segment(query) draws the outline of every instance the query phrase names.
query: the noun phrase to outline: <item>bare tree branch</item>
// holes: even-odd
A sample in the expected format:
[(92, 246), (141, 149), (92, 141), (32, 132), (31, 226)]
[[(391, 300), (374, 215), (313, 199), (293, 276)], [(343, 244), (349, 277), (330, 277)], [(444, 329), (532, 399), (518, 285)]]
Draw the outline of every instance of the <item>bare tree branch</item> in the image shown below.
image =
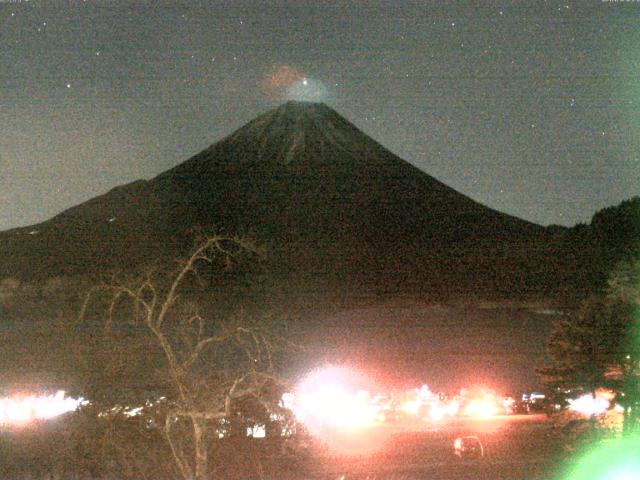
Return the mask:
[(176, 445), (173, 439), (171, 429), (174, 419), (172, 415), (167, 415), (165, 421), (164, 433), (175, 461), (184, 479), (189, 480), (193, 478), (193, 473), (186, 460), (183, 453)]
[[(273, 406), (264, 396), (270, 387), (283, 385), (273, 373), (272, 345), (259, 328), (245, 323), (243, 314), (231, 324), (208, 323), (193, 300), (193, 295), (185, 289), (194, 279), (199, 282), (198, 267), (201, 263), (212, 264), (220, 257), (226, 262), (236, 257), (239, 251), (258, 252), (251, 243), (241, 239), (223, 236), (213, 236), (202, 242), (176, 270), (165, 287), (153, 278), (153, 272), (148, 272), (137, 282), (117, 282), (96, 286), (89, 291), (81, 308), (80, 317), (85, 319), (91, 301), (101, 290), (110, 294), (106, 310), (105, 330), (110, 329), (114, 322), (126, 317), (126, 308), (131, 308), (129, 317), (141, 338), (156, 345), (163, 359), (162, 372), (172, 392), (168, 390), (166, 404), (158, 415), (164, 418), (164, 426), (160, 428), (179, 472), (185, 480), (204, 480), (208, 470), (207, 440), (220, 423), (237, 415), (241, 404), (247, 399), (254, 399), (268, 412)], [(121, 371), (131, 359), (120, 354), (106, 370), (114, 366), (113, 375)], [(186, 424), (191, 424), (191, 429), (185, 431)]]

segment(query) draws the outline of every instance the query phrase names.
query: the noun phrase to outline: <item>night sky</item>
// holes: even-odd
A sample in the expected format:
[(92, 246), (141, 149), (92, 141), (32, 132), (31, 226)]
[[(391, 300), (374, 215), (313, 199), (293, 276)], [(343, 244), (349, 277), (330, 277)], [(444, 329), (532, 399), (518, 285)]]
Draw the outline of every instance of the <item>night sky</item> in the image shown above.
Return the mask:
[(273, 106), (289, 99), (324, 101), (387, 148), (448, 185), (490, 207), (539, 223), (572, 225), (589, 219), (596, 210), (640, 193), (640, 2), (613, 1), (480, 3), (482, 7), (456, 2), (265, 2), (0, 0), (0, 229), (35, 223), (119, 185), (140, 178), (149, 178), (181, 162)]

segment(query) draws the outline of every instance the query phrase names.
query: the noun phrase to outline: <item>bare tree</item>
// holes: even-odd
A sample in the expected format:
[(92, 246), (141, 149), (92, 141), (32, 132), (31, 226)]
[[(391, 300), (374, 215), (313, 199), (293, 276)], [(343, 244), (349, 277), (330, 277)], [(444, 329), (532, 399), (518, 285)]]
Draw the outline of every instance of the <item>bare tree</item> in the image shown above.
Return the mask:
[(129, 281), (112, 281), (93, 288), (87, 296), (80, 313), (81, 320), (100, 314), (103, 322), (103, 331), (99, 341), (103, 354), (92, 358), (94, 370), (99, 371), (101, 387), (94, 391), (95, 404), (107, 409), (102, 415), (117, 415), (142, 418), (139, 429), (159, 432), (168, 449), (175, 469), (184, 480), (200, 480), (211, 477), (211, 443), (226, 435), (247, 404), (257, 406), (265, 413), (277, 411), (282, 382), (275, 374), (273, 325), (265, 325), (258, 320), (244, 318), (240, 313), (225, 319), (211, 319), (202, 309), (198, 300), (206, 297), (206, 277), (217, 264), (229, 267), (234, 259), (247, 252), (257, 252), (253, 244), (237, 238), (214, 236), (201, 242), (168, 278), (153, 272)]

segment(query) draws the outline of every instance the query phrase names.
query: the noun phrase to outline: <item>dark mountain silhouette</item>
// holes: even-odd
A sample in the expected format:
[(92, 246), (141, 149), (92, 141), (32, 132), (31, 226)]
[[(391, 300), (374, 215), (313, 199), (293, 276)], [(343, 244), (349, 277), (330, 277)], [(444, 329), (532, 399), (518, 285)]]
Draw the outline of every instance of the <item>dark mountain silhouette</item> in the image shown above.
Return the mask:
[[(252, 259), (210, 279), (213, 287), (198, 295), (198, 304), (214, 319), (241, 308), (246, 315), (257, 318), (286, 317), (290, 335), (308, 348), (287, 358), (287, 368), (302, 370), (326, 361), (364, 366), (403, 382), (431, 380), (437, 385), (452, 387), (495, 381), (516, 391), (536, 386), (534, 366), (543, 361), (545, 339), (551, 322), (583, 297), (606, 284), (607, 275), (616, 262), (639, 254), (640, 198), (598, 212), (589, 225), (542, 227), (490, 209), (453, 190), (389, 152), (327, 106), (292, 102), (266, 113), (185, 162), (151, 180), (132, 182), (70, 209), (41, 224), (0, 233), (0, 313), (7, 342), (17, 353), (3, 356), (3, 383), (35, 377), (42, 384), (65, 383), (51, 375), (56, 368), (49, 352), (63, 350), (51, 319), (76, 308), (95, 277), (113, 271), (137, 270), (146, 264), (168, 265), (192, 247), (197, 230), (252, 237), (267, 250), (261, 262)], [(60, 354), (60, 370), (65, 372), (66, 354)]]
[(441, 296), (470, 291), (504, 295), (516, 295), (548, 292), (557, 287), (553, 250), (554, 241), (564, 232), (545, 228), (490, 209), (452, 189), (389, 152), (325, 104), (289, 102), (262, 115), (194, 157), (148, 181), (139, 181), (125, 185), (70, 209), (41, 224), (0, 233), (0, 278), (8, 276), (30, 279), (129, 268), (179, 255), (191, 246), (193, 228), (251, 237), (267, 248), (265, 269), (283, 278), (304, 277), (382, 293), (413, 292)]

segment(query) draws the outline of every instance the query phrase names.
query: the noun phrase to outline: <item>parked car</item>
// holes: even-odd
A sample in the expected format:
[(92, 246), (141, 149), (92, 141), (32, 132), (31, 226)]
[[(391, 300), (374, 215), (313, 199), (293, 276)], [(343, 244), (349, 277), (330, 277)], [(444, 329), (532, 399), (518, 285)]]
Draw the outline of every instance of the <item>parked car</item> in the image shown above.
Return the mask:
[(466, 436), (462, 437), (459, 437), (454, 440), (454, 454), (462, 459), (476, 459), (484, 456), (484, 449), (482, 444), (477, 436)]

